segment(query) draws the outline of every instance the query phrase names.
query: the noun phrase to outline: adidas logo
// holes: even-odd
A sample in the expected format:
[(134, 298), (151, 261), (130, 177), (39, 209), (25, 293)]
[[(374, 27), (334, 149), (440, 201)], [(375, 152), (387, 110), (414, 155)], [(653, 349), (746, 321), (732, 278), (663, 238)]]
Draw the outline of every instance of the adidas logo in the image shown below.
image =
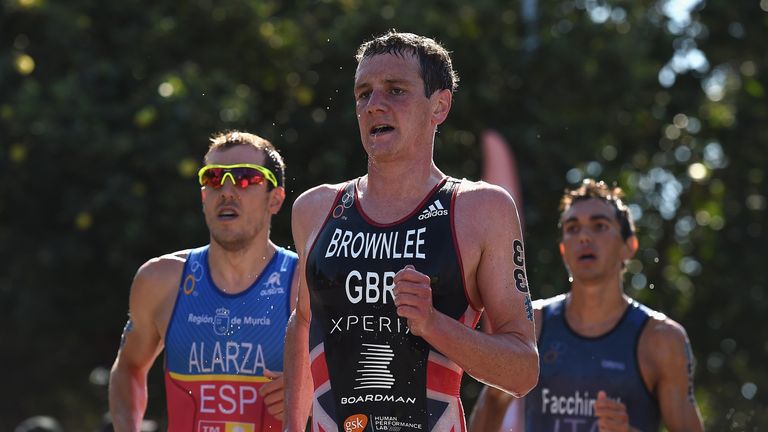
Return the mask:
[(418, 216), (418, 220), (425, 220), (431, 217), (439, 216), (448, 215), (448, 211), (442, 205), (439, 200), (435, 200), (433, 204), (431, 204), (428, 208), (424, 209), (422, 213)]

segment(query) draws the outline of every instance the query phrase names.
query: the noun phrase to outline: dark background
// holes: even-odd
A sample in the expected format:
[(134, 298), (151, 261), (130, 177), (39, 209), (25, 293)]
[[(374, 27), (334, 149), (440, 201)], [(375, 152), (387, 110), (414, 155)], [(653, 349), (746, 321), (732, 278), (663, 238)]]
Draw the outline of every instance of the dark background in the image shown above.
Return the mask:
[[(288, 164), (288, 203), (273, 223), (272, 237), (280, 245), (290, 245), (290, 203), (308, 187), (361, 175), (366, 168), (353, 111), (354, 53), (359, 43), (392, 28), (433, 36), (451, 50), (461, 79), (451, 115), (438, 132), (435, 157), (439, 167), (454, 176), (478, 179), (482, 172), (478, 138), (486, 128), (495, 128), (508, 140), (519, 161), (523, 195), (528, 275), (534, 299), (567, 290), (567, 278), (557, 253), (557, 203), (562, 190), (589, 175), (616, 182), (627, 190), (638, 223), (641, 248), (626, 274), (627, 293), (663, 311), (687, 327), (696, 357), (696, 395), (710, 431), (750, 431), (768, 428), (766, 228), (766, 173), (768, 148), (767, 61), (768, 0), (731, 1), (475, 0), (378, 2), (369, 0), (284, 1), (195, 0), (191, 1), (3, 0), (0, 4), (0, 368), (4, 372), (0, 397), (0, 430), (10, 430), (26, 417), (42, 414), (56, 416), (67, 431), (96, 431), (107, 408), (105, 384), (126, 318), (129, 285), (137, 268), (150, 257), (207, 243), (195, 175), (213, 132), (236, 127), (263, 135), (278, 145)], [(164, 408), (160, 362), (153, 368), (147, 417), (163, 422)], [(468, 413), (480, 386), (469, 377), (463, 390)]]

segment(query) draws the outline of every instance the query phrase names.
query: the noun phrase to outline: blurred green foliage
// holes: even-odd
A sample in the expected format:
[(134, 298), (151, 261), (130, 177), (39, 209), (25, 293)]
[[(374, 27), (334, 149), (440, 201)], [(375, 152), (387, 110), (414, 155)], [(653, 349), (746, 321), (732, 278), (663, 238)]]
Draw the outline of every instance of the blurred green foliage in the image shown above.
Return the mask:
[[(478, 138), (485, 128), (495, 128), (508, 139), (520, 163), (529, 277), (534, 297), (550, 296), (568, 288), (557, 250), (557, 202), (563, 189), (589, 175), (618, 182), (628, 193), (639, 226), (641, 248), (627, 275), (627, 292), (649, 305), (662, 310), (687, 327), (696, 357), (697, 394), (709, 430), (750, 431), (768, 425), (767, 319), (768, 299), (765, 256), (768, 147), (767, 60), (768, 0), (708, 1), (681, 15), (672, 13), (680, 1), (531, 0), (421, 1), (324, 0), (285, 2), (274, 0), (196, 0), (187, 2), (3, 0), (0, 4), (0, 189), (0, 366), (6, 372), (0, 414), (0, 430), (10, 430), (24, 418), (43, 413), (58, 417), (69, 431), (96, 430), (106, 409), (105, 373), (113, 361), (126, 315), (128, 291), (134, 271), (150, 257), (208, 242), (194, 176), (212, 132), (235, 127), (266, 136), (280, 148), (288, 164), (288, 203), (273, 223), (273, 240), (290, 246), (290, 204), (300, 192), (319, 183), (336, 182), (362, 174), (366, 167), (355, 120), (351, 90), (357, 44), (390, 28), (433, 36), (451, 49), (461, 80), (452, 113), (438, 134), (435, 159), (446, 173), (478, 179), (481, 166)], [(163, 420), (164, 404), (159, 362), (152, 372), (148, 417)], [(480, 385), (468, 377), (462, 394), (469, 412)]]

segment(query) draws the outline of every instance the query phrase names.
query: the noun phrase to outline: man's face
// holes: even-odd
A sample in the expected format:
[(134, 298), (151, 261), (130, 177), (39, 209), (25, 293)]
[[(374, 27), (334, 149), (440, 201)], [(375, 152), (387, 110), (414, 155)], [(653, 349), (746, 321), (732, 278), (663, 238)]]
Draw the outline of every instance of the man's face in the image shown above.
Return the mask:
[[(234, 251), (242, 249), (259, 237), (268, 238), (270, 218), (279, 210), (284, 198), (283, 188), (275, 188), (271, 191), (267, 191), (267, 180), (258, 185), (249, 185), (244, 188), (236, 187), (228, 175), (219, 189), (207, 186), (201, 188), (204, 216), (211, 235), (211, 240), (222, 246), (225, 250)], [(263, 165), (265, 156), (263, 152), (251, 146), (239, 145), (226, 149), (213, 150), (207, 157), (207, 165), (219, 165), (252, 164)]]
[(635, 237), (630, 237), (626, 241), (622, 238), (620, 225), (616, 217), (614, 207), (603, 199), (592, 198), (584, 200), (577, 201), (561, 215), (562, 235), (562, 240), (560, 244), (561, 255), (575, 282), (592, 282), (615, 277), (621, 274), (623, 261), (631, 258), (637, 247)]
[(423, 149), (425, 140), (431, 156), (431, 148), (435, 127), (444, 120), (450, 107), (450, 91), (446, 90), (435, 92), (429, 99), (425, 96), (418, 58), (414, 55), (408, 54), (401, 56), (390, 54), (383, 54), (363, 59), (359, 64), (355, 76), (355, 89), (356, 111), (362, 143), (370, 158), (379, 158), (383, 161), (408, 151), (413, 148)]

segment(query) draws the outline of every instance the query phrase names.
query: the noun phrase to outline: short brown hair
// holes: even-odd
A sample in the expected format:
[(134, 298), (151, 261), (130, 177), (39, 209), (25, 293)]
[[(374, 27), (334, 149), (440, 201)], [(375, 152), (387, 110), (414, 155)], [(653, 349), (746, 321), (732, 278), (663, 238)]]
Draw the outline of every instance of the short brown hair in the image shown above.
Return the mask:
[(635, 235), (635, 227), (634, 222), (628, 207), (622, 201), (624, 194), (623, 190), (614, 183), (613, 187), (609, 187), (604, 181), (598, 181), (588, 178), (583, 180), (582, 184), (578, 187), (570, 190), (566, 189), (563, 196), (561, 198), (559, 207), (561, 215), (565, 212), (576, 202), (593, 198), (602, 200), (613, 206), (615, 210), (615, 215), (621, 227), (621, 233), (624, 240)]
[[(207, 164), (208, 156), (212, 151), (228, 149), (240, 145), (249, 145), (263, 152), (265, 156), (264, 167), (268, 169), (274, 173), (277, 180), (277, 187), (285, 187), (285, 164), (280, 154), (271, 142), (257, 135), (236, 130), (230, 130), (214, 134), (210, 139), (210, 145), (203, 162)], [(267, 182), (267, 190), (272, 190), (274, 186), (269, 182)]]
[(433, 39), (411, 33), (402, 33), (392, 29), (387, 33), (361, 44), (355, 56), (358, 64), (364, 59), (383, 54), (394, 54), (402, 57), (406, 54), (412, 54), (418, 58), (420, 65), (420, 74), (424, 84), (425, 95), (429, 97), (437, 90), (449, 89), (453, 93), (458, 86), (459, 77), (453, 68), (449, 52), (440, 44)]

